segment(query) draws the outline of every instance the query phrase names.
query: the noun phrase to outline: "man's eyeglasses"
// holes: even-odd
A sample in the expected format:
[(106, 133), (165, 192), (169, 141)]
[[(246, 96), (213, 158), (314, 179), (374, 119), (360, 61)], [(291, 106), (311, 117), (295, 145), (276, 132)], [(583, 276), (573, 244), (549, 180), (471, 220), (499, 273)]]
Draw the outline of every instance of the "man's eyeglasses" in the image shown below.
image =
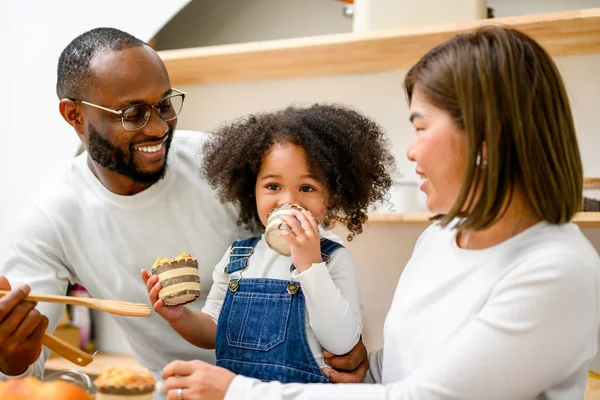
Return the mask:
[(78, 102), (121, 116), (123, 128), (128, 131), (133, 131), (141, 129), (147, 124), (151, 116), (153, 108), (155, 109), (159, 117), (166, 122), (176, 119), (182, 110), (183, 102), (186, 94), (182, 91), (173, 88), (172, 93), (154, 105), (146, 104), (138, 104), (126, 107), (120, 110), (115, 110), (78, 99), (71, 98), (72, 101)]

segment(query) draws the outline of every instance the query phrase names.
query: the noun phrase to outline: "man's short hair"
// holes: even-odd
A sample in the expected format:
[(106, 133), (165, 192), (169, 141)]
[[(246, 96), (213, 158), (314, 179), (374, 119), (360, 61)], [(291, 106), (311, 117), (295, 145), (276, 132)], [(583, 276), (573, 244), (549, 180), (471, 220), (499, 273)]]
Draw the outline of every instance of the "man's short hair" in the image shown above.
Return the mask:
[(93, 75), (90, 70), (90, 65), (93, 58), (98, 54), (104, 52), (113, 52), (132, 47), (137, 47), (145, 45), (143, 41), (123, 31), (113, 28), (102, 27), (93, 29), (84, 33), (77, 37), (64, 49), (59, 58), (57, 70), (57, 80), (56, 89), (59, 99), (68, 98), (74, 98), (81, 99), (85, 95), (86, 91), (93, 83)]

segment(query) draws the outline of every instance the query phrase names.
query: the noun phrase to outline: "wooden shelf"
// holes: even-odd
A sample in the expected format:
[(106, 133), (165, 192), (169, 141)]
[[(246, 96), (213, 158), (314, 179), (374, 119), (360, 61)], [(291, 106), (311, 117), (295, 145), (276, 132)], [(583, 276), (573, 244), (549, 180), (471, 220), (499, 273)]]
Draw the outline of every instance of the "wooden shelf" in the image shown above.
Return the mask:
[(407, 68), (414, 64), (426, 51), (459, 33), (490, 24), (511, 26), (530, 35), (543, 45), (553, 56), (564, 56), (595, 53), (600, 53), (600, 8), (575, 11), (481, 20), (436, 26), (390, 30), (357, 34), (351, 33), (227, 45), (163, 51), (159, 52), (169, 72), (173, 86), (299, 77), (309, 77), (342, 74), (362, 73)]
[(432, 222), (428, 219), (434, 214), (427, 212), (412, 212), (410, 213), (369, 213), (367, 224), (369, 225), (382, 224), (391, 224), (389, 223), (412, 225), (427, 225)]
[[(415, 213), (373, 213), (369, 214), (369, 218), (367, 224), (371, 225), (390, 224), (423, 225), (427, 225), (432, 222), (428, 219), (434, 214), (428, 213), (417, 212)], [(600, 212), (582, 212), (577, 213), (573, 221), (582, 228), (600, 228)]]
[(92, 376), (98, 376), (106, 367), (117, 366), (124, 366), (134, 368), (142, 368), (141, 366), (133, 356), (127, 355), (102, 353), (98, 353), (90, 364), (84, 367), (78, 366), (63, 358), (58, 356), (49, 358), (45, 363), (46, 373), (56, 371), (70, 369), (74, 369)]
[(573, 221), (583, 228), (596, 228), (600, 227), (600, 212), (579, 212), (575, 217)]

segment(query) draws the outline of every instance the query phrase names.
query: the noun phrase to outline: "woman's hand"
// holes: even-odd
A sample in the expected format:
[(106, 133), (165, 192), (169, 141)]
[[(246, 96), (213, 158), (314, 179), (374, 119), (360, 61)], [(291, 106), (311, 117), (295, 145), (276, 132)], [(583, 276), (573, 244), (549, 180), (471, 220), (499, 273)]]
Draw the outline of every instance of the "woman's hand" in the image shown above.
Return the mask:
[(323, 261), (320, 249), (320, 237), (317, 220), (307, 211), (292, 209), (291, 212), (295, 218), (288, 216), (282, 216), (281, 219), (290, 226), (293, 232), (285, 231), (281, 231), (281, 236), (286, 239), (290, 247), (292, 260), (298, 272), (303, 272), (310, 268), (313, 263), (319, 263)]
[(341, 356), (337, 356), (323, 349), (324, 362), (332, 368), (323, 368), (324, 374), (334, 383), (362, 383), (369, 368), (368, 355), (365, 347), (360, 339), (350, 352)]
[[(192, 361), (174, 361), (168, 364), (163, 370), (162, 376), (165, 381), (164, 389), (167, 394), (167, 400), (177, 400), (181, 399), (188, 400), (222, 400), (236, 375), (229, 370), (219, 367), (214, 366), (198, 360)], [(181, 389), (181, 396), (178, 395), (178, 389)]]
[(167, 307), (161, 299), (159, 299), (158, 294), (161, 288), (161, 284), (158, 281), (158, 276), (154, 275), (150, 276), (146, 270), (141, 270), (141, 275), (142, 279), (146, 285), (150, 300), (150, 302), (154, 310), (170, 324), (175, 324), (181, 320), (184, 314), (185, 306)]

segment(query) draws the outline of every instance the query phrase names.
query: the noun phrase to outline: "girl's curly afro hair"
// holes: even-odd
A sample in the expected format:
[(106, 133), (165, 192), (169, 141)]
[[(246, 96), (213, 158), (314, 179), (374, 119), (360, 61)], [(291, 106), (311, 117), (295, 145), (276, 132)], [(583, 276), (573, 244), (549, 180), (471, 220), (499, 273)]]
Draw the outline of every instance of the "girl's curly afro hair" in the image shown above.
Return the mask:
[(204, 145), (202, 170), (208, 182), (216, 191), (221, 201), (235, 203), (239, 213), (239, 223), (255, 233), (263, 232), (264, 228), (258, 216), (254, 194), (256, 180), (264, 157), (274, 144), (288, 143), (298, 145), (306, 150), (308, 168), (327, 189), (331, 202), (323, 223), (324, 228), (329, 228), (334, 220), (346, 225), (350, 232), (349, 239), (362, 232), (362, 225), (367, 219), (367, 210), (370, 204), (382, 199), (392, 184), (391, 171), (394, 167), (394, 160), (389, 150), (389, 144), (382, 130), (376, 123), (346, 106), (316, 104), (309, 107), (290, 107), (276, 112), (250, 115), (219, 129), (213, 138)]

